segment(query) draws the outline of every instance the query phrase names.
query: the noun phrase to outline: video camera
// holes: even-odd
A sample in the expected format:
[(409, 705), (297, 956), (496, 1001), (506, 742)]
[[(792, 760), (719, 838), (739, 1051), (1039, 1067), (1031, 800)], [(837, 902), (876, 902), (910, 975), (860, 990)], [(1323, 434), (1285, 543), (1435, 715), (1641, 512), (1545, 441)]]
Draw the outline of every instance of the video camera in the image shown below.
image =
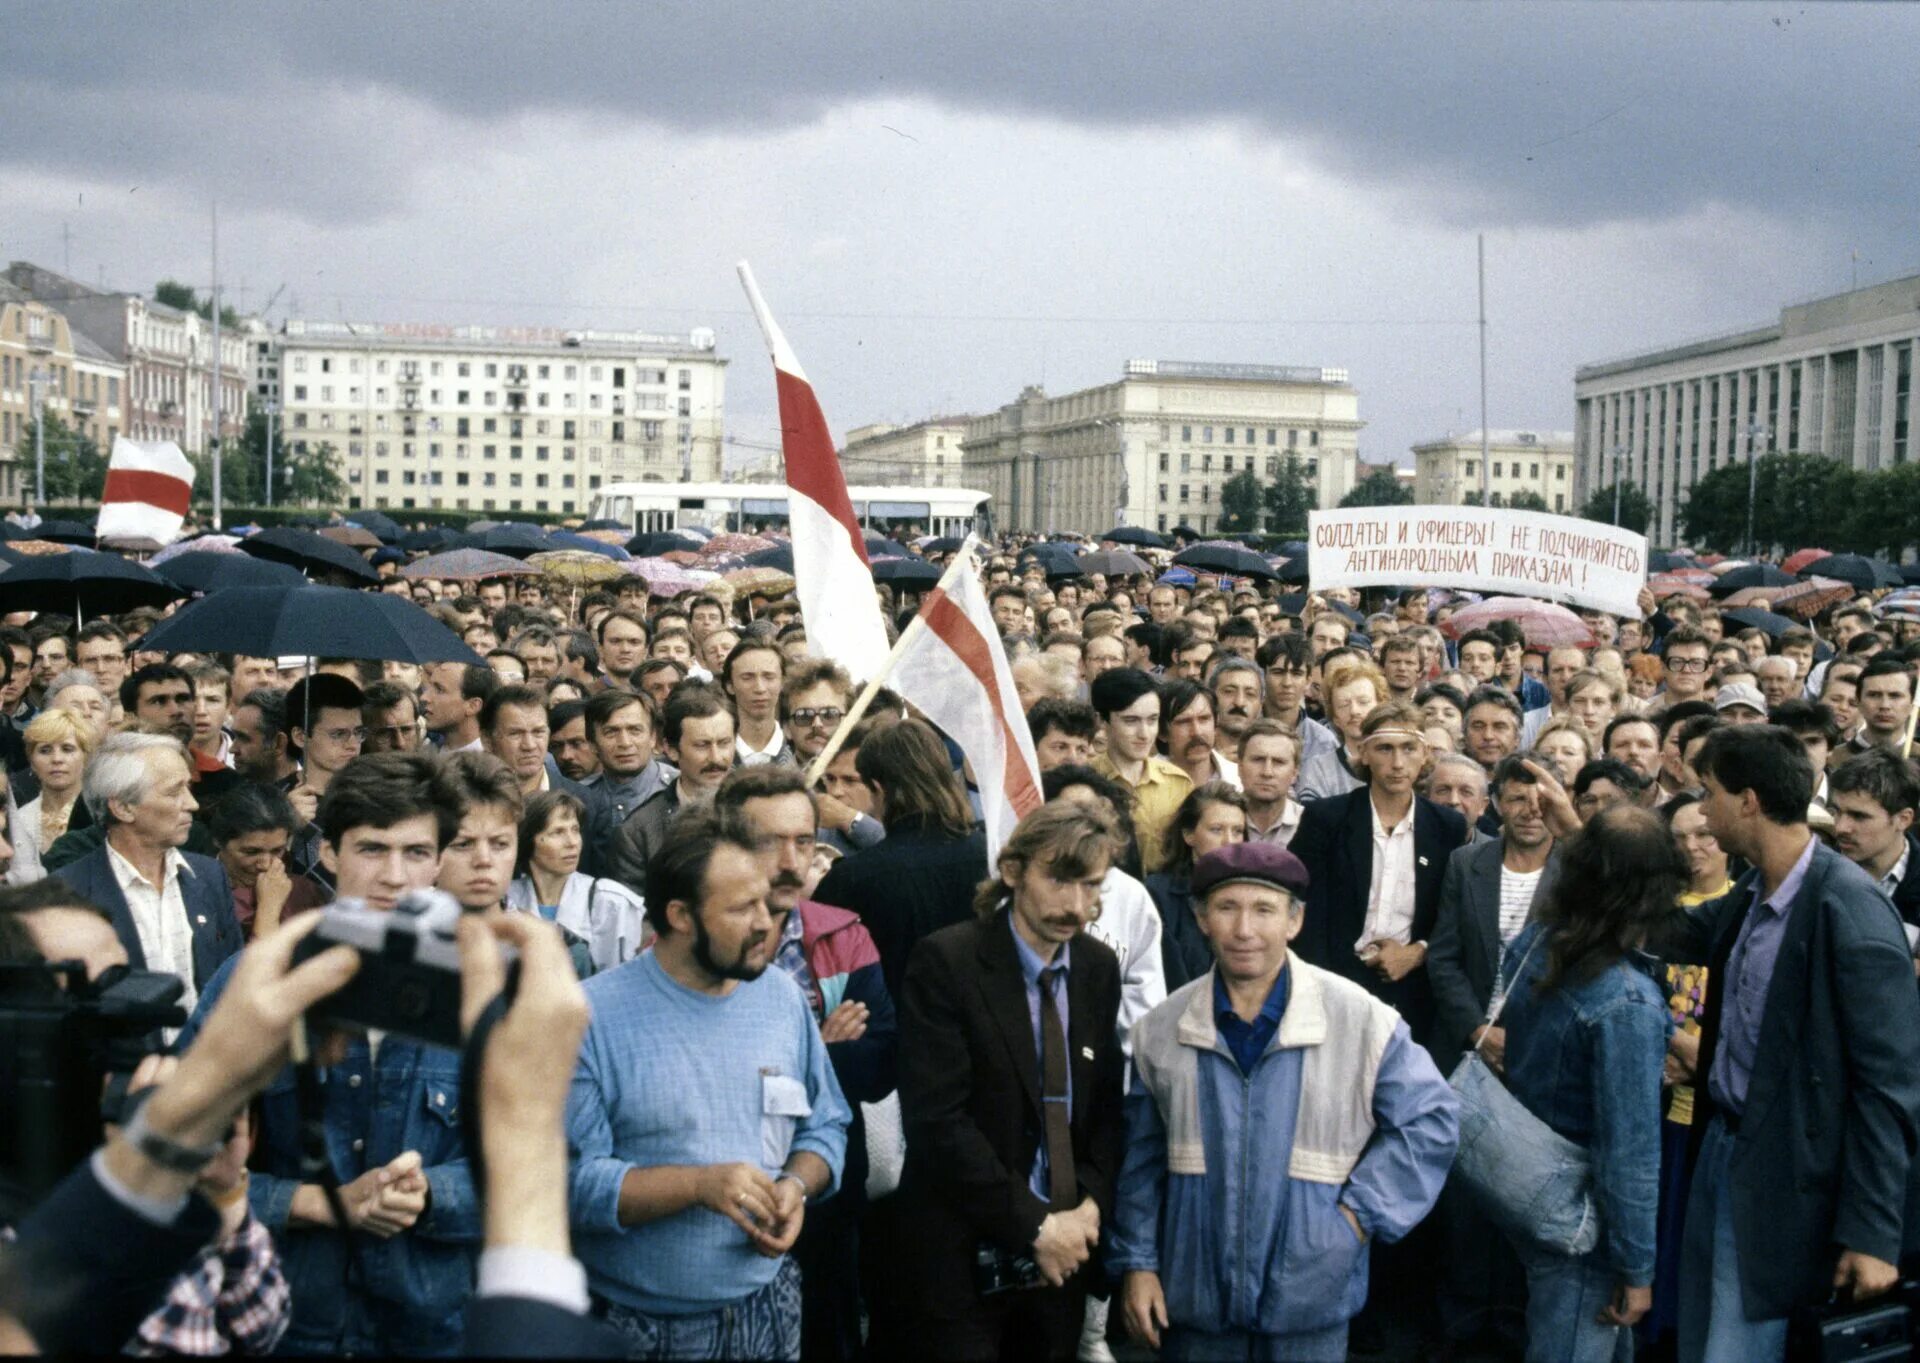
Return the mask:
[(138, 1062), (161, 1048), (161, 1029), (181, 1027), (187, 1014), (179, 1004), (185, 984), (171, 974), (113, 966), (90, 982), (81, 962), (0, 963), (0, 1164), (17, 1192), (32, 1200), (45, 1193), (101, 1143), (104, 1125), (125, 1121), (128, 1083)]
[[(361, 966), (349, 984), (310, 1009), (309, 1020), (346, 1030), (391, 1033), (452, 1050), (462, 1048), (460, 964), (455, 932), (463, 911), (457, 901), (443, 891), (426, 889), (409, 892), (389, 911), (374, 909), (359, 900), (337, 900), (324, 911), (320, 924), (295, 947), (296, 964), (336, 945), (350, 946), (361, 954)], [(519, 979), (517, 954), (508, 946), (505, 994), (511, 1002)]]

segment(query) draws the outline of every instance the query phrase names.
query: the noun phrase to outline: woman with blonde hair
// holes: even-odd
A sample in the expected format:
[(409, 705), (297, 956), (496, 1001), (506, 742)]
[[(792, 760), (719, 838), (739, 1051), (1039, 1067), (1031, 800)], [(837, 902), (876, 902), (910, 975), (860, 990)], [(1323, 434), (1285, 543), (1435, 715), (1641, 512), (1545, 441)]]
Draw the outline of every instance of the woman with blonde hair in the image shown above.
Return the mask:
[(27, 884), (44, 878), (43, 853), (67, 831), (73, 810), (79, 798), (85, 766), (97, 739), (92, 725), (80, 715), (63, 707), (41, 711), (28, 725), (23, 735), (30, 766), (40, 784), (40, 794), (16, 812), (11, 829), (15, 855), (7, 878), (10, 884)]
[(1301, 766), (1293, 795), (1302, 802), (1349, 793), (1366, 783), (1358, 756), (1364, 720), (1374, 708), (1388, 699), (1390, 693), (1384, 674), (1372, 661), (1358, 657), (1341, 658), (1325, 669), (1321, 684), (1327, 720), (1342, 741), (1337, 747), (1318, 753)]
[(1571, 787), (1579, 771), (1597, 755), (1594, 739), (1584, 724), (1569, 714), (1546, 723), (1534, 739), (1532, 754), (1548, 763), (1565, 786)]

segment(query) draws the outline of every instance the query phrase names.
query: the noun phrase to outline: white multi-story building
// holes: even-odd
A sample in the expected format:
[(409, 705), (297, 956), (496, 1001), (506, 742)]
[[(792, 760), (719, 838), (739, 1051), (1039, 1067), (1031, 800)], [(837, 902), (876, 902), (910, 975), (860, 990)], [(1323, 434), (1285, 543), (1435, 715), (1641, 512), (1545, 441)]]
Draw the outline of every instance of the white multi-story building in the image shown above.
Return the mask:
[[(1573, 433), (1568, 431), (1488, 430), (1486, 443), (1491, 505), (1509, 505), (1522, 492), (1536, 493), (1549, 511), (1568, 513), (1576, 511)], [(1482, 434), (1478, 429), (1462, 435), (1451, 436), (1413, 445), (1415, 501), (1421, 504), (1464, 504), (1471, 496), (1476, 503), (1483, 489)]]
[[(171, 440), (187, 453), (204, 453), (215, 434), (211, 320), (131, 293), (104, 292), (26, 262), (13, 262), (5, 278), (28, 297), (55, 307), (90, 344), (96, 363), (125, 370), (123, 433), (137, 441)], [(220, 338), (218, 437), (230, 444), (244, 433), (249, 375), (245, 341), (230, 328)]]
[(858, 482), (934, 487), (967, 485), (963, 473), (962, 445), (969, 416), (945, 416), (932, 418), (904, 427), (879, 422), (849, 430), (839, 457), (849, 479)]
[(350, 490), (350, 506), (577, 513), (604, 481), (717, 481), (721, 475), (725, 365), (711, 331), (697, 329), (687, 336), (547, 329), (290, 321), (275, 337), (282, 439), (296, 456), (329, 445)]
[(1576, 450), (1580, 495), (1623, 478), (1645, 491), (1656, 509), (1650, 533), (1657, 543), (1677, 539), (1680, 511), (1695, 480), (1715, 468), (1769, 451), (1819, 453), (1866, 471), (1904, 462), (1913, 456), (1915, 345), (1920, 342), (1920, 275), (1783, 308), (1776, 323), (1581, 367), (1575, 372)]
[[(0, 279), (0, 500), (23, 503), (33, 497), (35, 446), (26, 440), (37, 414), (54, 417), (107, 451), (122, 430), (122, 397), (127, 369), (74, 327), (54, 306), (34, 300), (18, 287)], [(55, 441), (42, 441), (38, 449), (50, 463), (71, 455)]]
[(1119, 381), (1056, 397), (1029, 386), (1015, 403), (969, 421), (964, 444), (967, 483), (990, 493), (999, 529), (1099, 531), (1117, 523), (1167, 531), (1182, 523), (1207, 534), (1219, 523), (1221, 486), (1238, 473), (1251, 470), (1265, 482), (1289, 454), (1299, 457), (1323, 507), (1334, 507), (1357, 480), (1358, 399), (1343, 369), (1131, 359)]

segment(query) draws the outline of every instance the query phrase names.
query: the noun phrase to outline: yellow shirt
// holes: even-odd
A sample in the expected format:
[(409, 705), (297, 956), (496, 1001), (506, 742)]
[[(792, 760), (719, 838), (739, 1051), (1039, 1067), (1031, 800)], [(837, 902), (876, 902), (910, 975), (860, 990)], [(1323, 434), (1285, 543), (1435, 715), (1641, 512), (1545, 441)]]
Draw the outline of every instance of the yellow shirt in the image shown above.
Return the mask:
[(1129, 787), (1133, 792), (1133, 818), (1141, 853), (1143, 874), (1151, 874), (1163, 869), (1172, 859), (1169, 837), (1180, 805), (1193, 788), (1192, 780), (1181, 767), (1157, 755), (1148, 757), (1138, 784), (1127, 783), (1120, 775), (1110, 755), (1103, 752), (1091, 763), (1096, 771)]

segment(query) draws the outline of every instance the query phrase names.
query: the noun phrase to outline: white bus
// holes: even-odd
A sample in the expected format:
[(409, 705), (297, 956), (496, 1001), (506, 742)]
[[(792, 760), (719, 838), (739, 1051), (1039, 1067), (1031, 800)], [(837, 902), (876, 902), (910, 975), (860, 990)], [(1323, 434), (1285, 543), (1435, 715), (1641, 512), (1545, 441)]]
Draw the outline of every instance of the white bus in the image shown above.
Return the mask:
[[(589, 502), (587, 518), (616, 520), (636, 534), (699, 526), (716, 531), (752, 531), (761, 527), (783, 527), (788, 523), (787, 488), (783, 483), (689, 483), (621, 482), (606, 485)], [(918, 532), (938, 536), (961, 536), (975, 529), (990, 531), (989, 494), (968, 489), (855, 485), (848, 488), (852, 509), (862, 525), (881, 532), (912, 527)]]

